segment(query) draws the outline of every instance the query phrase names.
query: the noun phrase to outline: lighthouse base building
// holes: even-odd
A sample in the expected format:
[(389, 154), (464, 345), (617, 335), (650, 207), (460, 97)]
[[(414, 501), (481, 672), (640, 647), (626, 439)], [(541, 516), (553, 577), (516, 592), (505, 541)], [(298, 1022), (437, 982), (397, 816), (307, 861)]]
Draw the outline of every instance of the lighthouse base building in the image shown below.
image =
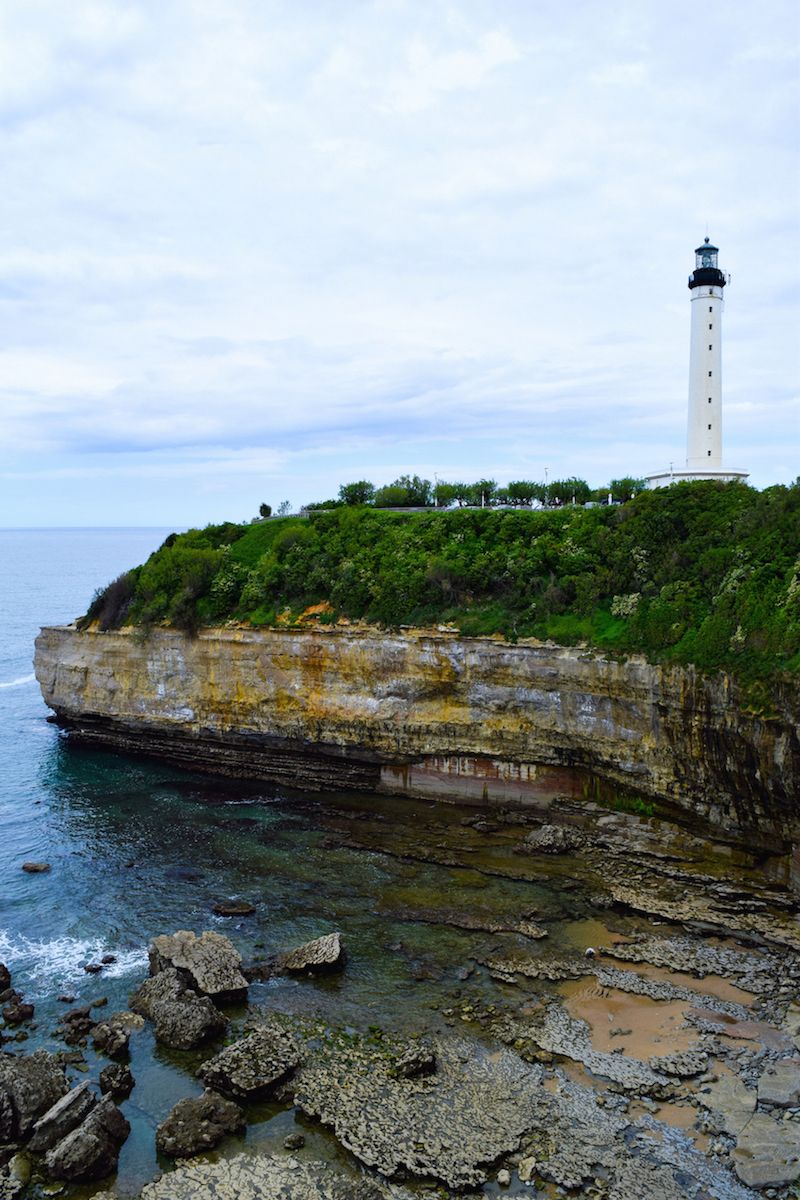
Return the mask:
[(748, 471), (722, 466), (721, 318), (724, 307), (723, 290), (730, 279), (718, 268), (718, 249), (706, 238), (703, 245), (696, 249), (695, 271), (689, 276), (688, 284), (691, 294), (691, 326), (687, 450), (685, 466), (654, 473), (647, 477), (650, 488), (664, 486), (683, 480), (714, 479), (727, 482), (748, 477)]

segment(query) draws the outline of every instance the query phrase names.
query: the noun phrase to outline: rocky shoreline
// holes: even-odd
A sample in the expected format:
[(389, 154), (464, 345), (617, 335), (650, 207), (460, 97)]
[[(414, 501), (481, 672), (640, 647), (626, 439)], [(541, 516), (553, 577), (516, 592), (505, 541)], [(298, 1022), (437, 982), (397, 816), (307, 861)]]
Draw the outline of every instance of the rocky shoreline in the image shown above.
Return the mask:
[[(150, 973), (129, 996), (129, 1009), (108, 1014), (101, 1002), (65, 1009), (56, 1034), (64, 1049), (24, 1051), (33, 1016), (2, 970), (5, 1045), (0, 1056), (0, 1197), (70, 1196), (96, 1179), (97, 1200), (128, 1196), (109, 1179), (127, 1135), (137, 1084), (128, 1064), (138, 1039), (154, 1036), (156, 1049), (184, 1064), (186, 1091), (152, 1130), (166, 1170), (141, 1190), (142, 1200), (284, 1197), (288, 1200), (402, 1200), (496, 1194), (624, 1200), (789, 1200), (800, 1175), (800, 927), (790, 894), (737, 866), (723, 877), (705, 849), (633, 815), (620, 815), (598, 830), (595, 821), (519, 827), (519, 815), (499, 813), (488, 829), (479, 816), (432, 840), (384, 829), (380, 854), (470, 865), (471, 872), (509, 881), (542, 877), (585, 890), (592, 902), (586, 930), (577, 922), (571, 945), (553, 942), (547, 911), (518, 913), (515, 920), (459, 908), (452, 896), (391, 913), (393, 919), (451, 926), (472, 940), (472, 951), (415, 1030), (373, 1024), (336, 1009), (336, 986), (360, 965), (346, 951), (346, 927), (253, 961), (242, 961), (233, 933), (180, 931), (155, 938), (149, 948)], [(342, 838), (372, 854), (376, 826), (332, 811), (326, 815), (331, 850)], [(266, 1148), (250, 1144), (246, 1131), (266, 1106), (294, 1117), (281, 1143)], [(321, 1134), (337, 1154), (319, 1158)], [(269, 991), (279, 981), (298, 981), (290, 991)]]

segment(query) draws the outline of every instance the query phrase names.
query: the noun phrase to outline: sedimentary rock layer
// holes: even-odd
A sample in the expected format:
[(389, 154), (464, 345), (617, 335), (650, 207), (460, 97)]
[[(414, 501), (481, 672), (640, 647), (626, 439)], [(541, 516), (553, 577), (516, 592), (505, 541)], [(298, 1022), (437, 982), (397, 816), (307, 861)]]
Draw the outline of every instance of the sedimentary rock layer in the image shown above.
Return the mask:
[(586, 793), (592, 774), (685, 810), (717, 827), (774, 850), (798, 840), (800, 821), (800, 696), (788, 687), (776, 692), (774, 716), (749, 714), (733, 680), (723, 675), (707, 680), (691, 669), (653, 666), (639, 657), (617, 662), (583, 649), (418, 631), (390, 633), (364, 629), (294, 630), (208, 629), (191, 639), (174, 630), (99, 632), (53, 627), (43, 629), (36, 643), (36, 673), (46, 701), (76, 739), (146, 752), (222, 773), (275, 779), (307, 788), (356, 788), (493, 803), (542, 803), (556, 795)]

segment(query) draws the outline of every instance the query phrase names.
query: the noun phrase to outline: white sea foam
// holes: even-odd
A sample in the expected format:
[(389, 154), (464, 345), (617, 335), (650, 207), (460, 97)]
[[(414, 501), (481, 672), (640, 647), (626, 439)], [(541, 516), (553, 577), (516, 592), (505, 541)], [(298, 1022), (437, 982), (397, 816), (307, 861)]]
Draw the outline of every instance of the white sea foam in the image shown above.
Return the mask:
[(30, 684), (35, 681), (35, 676), (34, 672), (10, 681), (0, 682), (0, 689), (14, 688)]
[(16, 972), (23, 972), (34, 986), (38, 985), (46, 995), (59, 987), (85, 979), (84, 965), (90, 962), (97, 962), (108, 953), (116, 954), (116, 962), (103, 966), (103, 978), (118, 978), (142, 969), (149, 962), (145, 947), (121, 950), (107, 944), (100, 939), (84, 939), (65, 937), (37, 941), (21, 935), (9, 935), (7, 931), (0, 930), (0, 959)]

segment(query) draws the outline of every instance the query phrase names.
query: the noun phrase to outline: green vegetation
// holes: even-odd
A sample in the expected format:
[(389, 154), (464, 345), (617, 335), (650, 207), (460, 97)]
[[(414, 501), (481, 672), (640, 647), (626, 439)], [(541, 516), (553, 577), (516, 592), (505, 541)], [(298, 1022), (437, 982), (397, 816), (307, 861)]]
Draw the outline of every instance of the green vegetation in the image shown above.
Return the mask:
[[(362, 619), (387, 626), (449, 624), (467, 635), (501, 634), (511, 641), (534, 635), (567, 644), (585, 643), (620, 655), (640, 651), (654, 661), (693, 663), (706, 673), (722, 668), (750, 683), (800, 671), (800, 484), (757, 491), (739, 483), (696, 482), (640, 493), (625, 505), (512, 510), (469, 508), (407, 513), (345, 503), (330, 510), (243, 525), (224, 524), (169, 537), (144, 565), (126, 573), (95, 597), (83, 623), (97, 621), (104, 630), (127, 622), (147, 626), (166, 622), (187, 630), (232, 619), (257, 625), (286, 624), (312, 605), (322, 605), (315, 620)], [(768, 689), (758, 698), (752, 701), (769, 711)]]

